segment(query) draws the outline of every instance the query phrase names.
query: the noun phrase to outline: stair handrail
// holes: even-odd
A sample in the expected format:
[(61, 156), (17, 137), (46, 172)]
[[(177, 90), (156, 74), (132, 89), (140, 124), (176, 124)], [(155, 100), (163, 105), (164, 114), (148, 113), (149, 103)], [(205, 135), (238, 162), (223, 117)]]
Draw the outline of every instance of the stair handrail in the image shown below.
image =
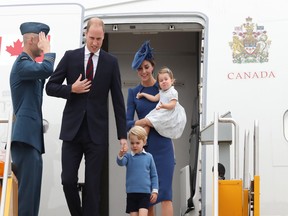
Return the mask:
[(214, 131), (213, 150), (213, 164), (214, 162), (213, 169), (214, 169), (213, 174), (213, 214), (214, 216), (218, 216), (219, 210), (219, 198), (218, 194), (219, 194), (218, 175), (218, 169), (219, 155), (218, 136), (218, 127), (219, 115), (218, 113), (214, 113)]
[(257, 176), (259, 175), (259, 124), (257, 120), (255, 120), (254, 123), (254, 134), (253, 138), (254, 144), (254, 175)]
[(224, 118), (220, 117), (218, 120), (223, 123), (232, 123), (234, 126), (234, 177), (235, 179), (239, 179), (239, 127), (235, 120), (232, 118)]
[(13, 111), (11, 111), (9, 115), (8, 120), (0, 120), (0, 123), (8, 123), (7, 136), (6, 150), (5, 157), (4, 170), (3, 177), (2, 192), (1, 197), (0, 212), (0, 216), (4, 216), (4, 212), (6, 203), (6, 200), (7, 186), (9, 174), (11, 177), (11, 159), (10, 155), (11, 143), (12, 127), (13, 119)]
[(250, 184), (249, 179), (249, 136), (250, 138), (249, 131), (247, 130), (245, 131), (244, 144), (244, 159), (243, 164), (244, 162), (243, 167), (243, 185), (244, 189), (248, 189)]
[(218, 169), (219, 155), (218, 134), (218, 126), (219, 122), (226, 123), (232, 123), (234, 126), (234, 135), (233, 133), (234, 139), (234, 177), (235, 179), (239, 179), (239, 127), (235, 120), (231, 118), (221, 117), (220, 118), (218, 113), (214, 113), (214, 127), (213, 148), (213, 167), (214, 171), (213, 180), (213, 214), (214, 216), (218, 216), (219, 212), (219, 195), (218, 174)]

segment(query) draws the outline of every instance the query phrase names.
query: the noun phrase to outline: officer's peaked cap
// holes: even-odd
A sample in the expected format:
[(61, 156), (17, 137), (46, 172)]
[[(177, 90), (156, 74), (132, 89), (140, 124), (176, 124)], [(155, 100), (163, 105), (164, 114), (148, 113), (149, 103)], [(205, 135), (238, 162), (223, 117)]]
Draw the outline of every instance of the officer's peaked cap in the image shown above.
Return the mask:
[(39, 34), (40, 32), (44, 32), (45, 34), (46, 35), (47, 35), (50, 29), (51, 28), (47, 25), (43, 23), (35, 22), (25, 22), (20, 25), (20, 30), (22, 35), (26, 34), (27, 33), (34, 33)]

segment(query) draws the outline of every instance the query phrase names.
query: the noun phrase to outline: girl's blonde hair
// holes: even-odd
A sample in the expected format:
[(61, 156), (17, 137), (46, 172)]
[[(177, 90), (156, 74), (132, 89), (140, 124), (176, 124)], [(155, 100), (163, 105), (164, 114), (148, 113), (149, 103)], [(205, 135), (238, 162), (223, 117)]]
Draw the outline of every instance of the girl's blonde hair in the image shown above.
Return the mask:
[[(172, 85), (174, 85), (175, 81), (173, 73), (168, 67), (165, 66), (163, 67), (158, 71), (157, 76), (157, 81), (159, 84), (159, 76), (160, 74), (164, 74), (167, 73), (171, 79), (172, 81)], [(159, 87), (160, 89), (160, 86)]]
[(134, 126), (129, 130), (128, 135), (129, 139), (130, 137), (130, 135), (135, 135), (139, 140), (143, 140), (144, 143), (146, 143), (147, 138), (147, 134), (144, 128), (140, 126)]

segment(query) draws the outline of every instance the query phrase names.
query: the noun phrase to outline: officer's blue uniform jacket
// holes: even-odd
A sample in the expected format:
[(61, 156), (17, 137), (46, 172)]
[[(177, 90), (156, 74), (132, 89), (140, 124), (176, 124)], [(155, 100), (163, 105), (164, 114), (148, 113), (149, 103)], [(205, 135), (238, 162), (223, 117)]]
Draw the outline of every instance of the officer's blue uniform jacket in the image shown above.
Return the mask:
[(43, 94), (43, 90), (45, 79), (51, 75), (53, 71), (55, 59), (55, 53), (46, 53), (42, 63), (36, 63), (26, 52), (22, 52), (17, 58), (12, 68), (10, 76), (10, 84), (13, 108), (14, 116), (12, 135), (11, 141), (17, 141), (26, 143), (31, 145), (41, 153), (45, 152), (44, 146), (43, 131), (42, 106)]

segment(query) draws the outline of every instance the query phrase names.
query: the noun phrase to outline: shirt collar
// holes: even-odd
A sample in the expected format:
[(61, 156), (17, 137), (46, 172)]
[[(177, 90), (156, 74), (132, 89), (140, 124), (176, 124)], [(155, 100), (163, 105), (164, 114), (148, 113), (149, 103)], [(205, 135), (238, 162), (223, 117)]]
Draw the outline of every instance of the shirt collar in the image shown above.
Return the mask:
[[(87, 47), (86, 45), (85, 48), (85, 55), (89, 55), (90, 53), (90, 52)], [(95, 53), (94, 54), (94, 55), (99, 56), (100, 50), (100, 49)]]
[(143, 147), (143, 150), (139, 153), (135, 154), (132, 150), (131, 153), (131, 155), (134, 156), (138, 154), (138, 155), (143, 154), (147, 154), (147, 153)]

